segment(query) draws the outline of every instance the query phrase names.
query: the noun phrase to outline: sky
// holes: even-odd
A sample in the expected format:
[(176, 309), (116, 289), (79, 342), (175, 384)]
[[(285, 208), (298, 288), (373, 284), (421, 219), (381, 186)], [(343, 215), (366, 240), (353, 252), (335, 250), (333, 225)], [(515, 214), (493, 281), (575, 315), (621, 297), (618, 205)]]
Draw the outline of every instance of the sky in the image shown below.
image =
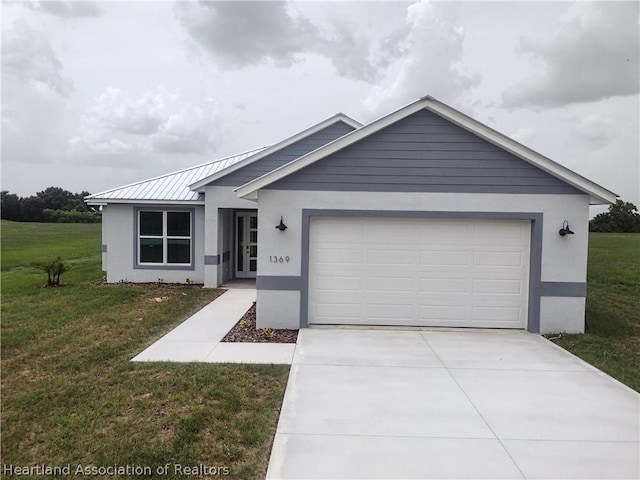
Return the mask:
[(366, 124), (428, 94), (618, 194), (624, 200), (640, 205), (639, 2), (234, 2), (196, 1), (132, 2), (14, 2), (2, 1), (2, 73), (1, 188), (25, 197), (51, 186), (94, 193), (278, 142), (339, 112)]

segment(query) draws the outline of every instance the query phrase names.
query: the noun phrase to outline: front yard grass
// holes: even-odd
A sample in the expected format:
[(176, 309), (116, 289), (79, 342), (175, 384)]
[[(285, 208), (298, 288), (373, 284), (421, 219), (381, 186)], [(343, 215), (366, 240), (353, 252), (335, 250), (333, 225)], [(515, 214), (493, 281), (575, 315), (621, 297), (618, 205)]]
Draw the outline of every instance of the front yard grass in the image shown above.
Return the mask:
[(587, 323), (586, 333), (582, 335), (564, 335), (554, 342), (634, 389), (640, 392), (640, 234), (621, 234), (591, 233), (589, 239), (589, 252), (586, 315)]
[[(222, 292), (194, 286), (148, 285), (95, 285), (90, 282), (100, 278), (100, 225), (70, 225), (24, 224), (2, 221), (2, 320), (1, 331), (2, 385), (1, 452), (3, 466), (44, 465), (62, 467), (70, 464), (72, 473), (77, 465), (101, 467), (134, 465), (152, 468), (152, 475), (145, 473), (138, 478), (205, 478), (198, 475), (179, 475), (175, 465), (218, 467), (230, 473), (220, 477), (241, 479), (264, 478), (271, 444), (286, 383), (289, 367), (208, 364), (132, 363), (129, 359)], [(60, 255), (74, 267), (62, 276), (63, 288), (42, 288), (47, 276), (30, 266), (31, 262), (51, 259)], [(168, 474), (159, 474), (157, 467), (170, 465)], [(109, 478), (130, 478), (116, 475)]]

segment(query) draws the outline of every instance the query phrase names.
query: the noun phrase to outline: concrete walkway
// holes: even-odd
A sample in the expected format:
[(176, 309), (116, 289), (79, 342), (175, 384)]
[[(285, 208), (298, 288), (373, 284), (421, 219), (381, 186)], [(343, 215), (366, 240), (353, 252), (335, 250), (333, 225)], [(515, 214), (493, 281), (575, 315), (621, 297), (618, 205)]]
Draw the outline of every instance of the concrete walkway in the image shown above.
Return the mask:
[(521, 331), (415, 330), (304, 329), (300, 331), (267, 472), (267, 479), (472, 479), (640, 479), (640, 395), (538, 335)]
[(256, 290), (240, 283), (235, 289), (232, 284), (229, 289), (191, 317), (132, 359), (137, 362), (163, 361), (174, 362), (240, 363), (291, 364), (296, 344), (246, 343), (221, 343), (220, 341), (248, 310), (256, 299)]

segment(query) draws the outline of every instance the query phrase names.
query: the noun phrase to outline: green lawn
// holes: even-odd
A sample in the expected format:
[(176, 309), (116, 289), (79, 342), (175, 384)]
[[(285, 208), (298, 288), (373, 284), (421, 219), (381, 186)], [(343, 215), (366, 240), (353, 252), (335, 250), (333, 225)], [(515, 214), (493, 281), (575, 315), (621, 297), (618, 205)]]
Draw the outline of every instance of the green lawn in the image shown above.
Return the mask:
[[(224, 477), (242, 479), (263, 478), (288, 374), (288, 367), (197, 364), (133, 364), (129, 359), (172, 327), (222, 292), (194, 286), (144, 285), (95, 285), (90, 282), (102, 278), (100, 266), (100, 224), (29, 224), (2, 221), (2, 281), (1, 327), (2, 389), (1, 448), (2, 464), (18, 466), (36, 465), (100, 467), (133, 464), (152, 467), (155, 478), (202, 478), (197, 476), (173, 474), (174, 465), (226, 467), (230, 473)], [(32, 262), (52, 259), (59, 255), (74, 267), (62, 276), (63, 288), (43, 288), (47, 275), (29, 266)], [(156, 468), (170, 463), (169, 475), (157, 475)], [(155, 297), (169, 297), (165, 302), (157, 303)]]
[(588, 281), (586, 310), (587, 326), (585, 335), (565, 335), (554, 342), (636, 390), (640, 392), (640, 234), (617, 234), (591, 233), (589, 239)]

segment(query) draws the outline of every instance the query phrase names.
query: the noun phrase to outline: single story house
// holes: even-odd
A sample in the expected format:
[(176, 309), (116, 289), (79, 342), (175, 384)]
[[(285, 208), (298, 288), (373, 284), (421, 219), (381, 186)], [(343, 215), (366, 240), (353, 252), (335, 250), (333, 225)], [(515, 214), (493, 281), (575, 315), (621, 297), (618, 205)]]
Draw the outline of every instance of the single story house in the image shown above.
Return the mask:
[(364, 126), (340, 113), (279, 143), (162, 176), (91, 195), (85, 201), (103, 207), (103, 265), (108, 281), (202, 283), (206, 287), (217, 287), (234, 278), (256, 278), (258, 328), (300, 328), (319, 324), (504, 328), (526, 329), (532, 332), (584, 332), (589, 204), (613, 204), (617, 195), (435, 99), (427, 96)]

